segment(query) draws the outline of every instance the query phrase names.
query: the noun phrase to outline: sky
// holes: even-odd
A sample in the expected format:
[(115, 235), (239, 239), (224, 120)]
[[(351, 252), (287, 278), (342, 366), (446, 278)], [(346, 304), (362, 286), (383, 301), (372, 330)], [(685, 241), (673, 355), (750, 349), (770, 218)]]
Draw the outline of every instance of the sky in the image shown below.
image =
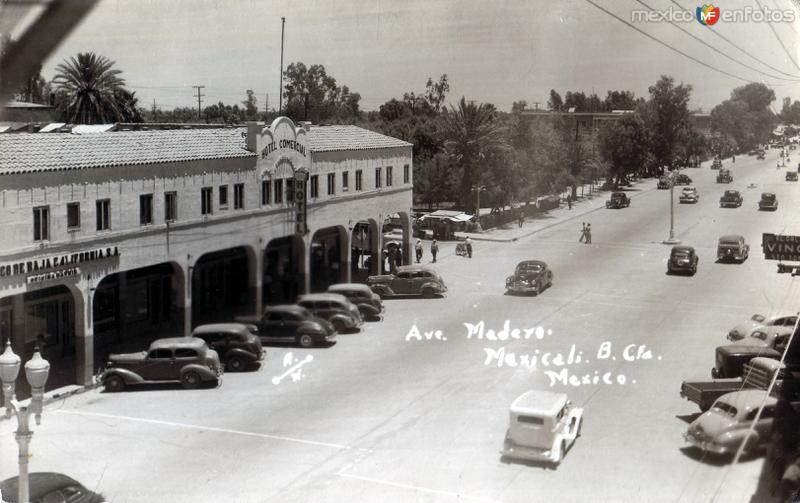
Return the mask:
[[(286, 17), (284, 67), (293, 62), (324, 65), (328, 74), (362, 96), (361, 110), (375, 110), (390, 98), (401, 98), (404, 92), (423, 92), (428, 78), (447, 74), (451, 87), (448, 104), (461, 98), (495, 104), (500, 110), (510, 110), (513, 101), (526, 100), (530, 107), (546, 107), (550, 90), (595, 92), (603, 98), (608, 90), (631, 90), (638, 96), (647, 96), (647, 90), (663, 73), (693, 87), (691, 106), (708, 111), (729, 96), (733, 89), (750, 81), (767, 82), (776, 92), (775, 110), (779, 110), (783, 96), (800, 99), (800, 72), (798, 50), (800, 7), (791, 0), (725, 1), (719, 9), (732, 11), (750, 6), (795, 12), (796, 22), (741, 22), (722, 19), (713, 26), (704, 26), (696, 20), (675, 23), (687, 32), (756, 70), (746, 67), (719, 54), (668, 22), (633, 21), (631, 11), (651, 8), (663, 11), (681, 6), (693, 12), (701, 3), (685, 0), (603, 0), (523, 1), (431, 0), (361, 1), (349, 0), (102, 0), (44, 64), (43, 75), (52, 79), (57, 64), (79, 52), (92, 51), (112, 59), (143, 106), (171, 109), (177, 106), (198, 106), (194, 85), (203, 85), (203, 106), (220, 101), (231, 104), (243, 101), (246, 89), (254, 90), (263, 111), (268, 93), (270, 109), (277, 105), (280, 71), (281, 17)], [(685, 54), (679, 54), (614, 18), (612, 14)], [(757, 58), (758, 62), (712, 33), (713, 29)], [(686, 56), (693, 57), (730, 75), (705, 67)]]

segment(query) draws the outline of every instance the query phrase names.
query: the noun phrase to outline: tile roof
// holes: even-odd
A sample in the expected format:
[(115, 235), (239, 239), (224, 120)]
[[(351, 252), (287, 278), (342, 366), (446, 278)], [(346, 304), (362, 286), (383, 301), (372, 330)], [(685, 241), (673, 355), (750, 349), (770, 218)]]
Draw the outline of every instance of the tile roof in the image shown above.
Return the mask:
[(0, 175), (17, 173), (164, 163), (197, 160), (255, 157), (255, 154), (246, 150), (244, 137), (240, 128), (220, 128), (218, 129), (117, 132), (82, 135), (57, 133), (53, 134), (0, 134)]
[(309, 132), (309, 141), (311, 152), (375, 149), (398, 147), (409, 147), (413, 144), (404, 141), (362, 128), (351, 125), (317, 126), (312, 125)]

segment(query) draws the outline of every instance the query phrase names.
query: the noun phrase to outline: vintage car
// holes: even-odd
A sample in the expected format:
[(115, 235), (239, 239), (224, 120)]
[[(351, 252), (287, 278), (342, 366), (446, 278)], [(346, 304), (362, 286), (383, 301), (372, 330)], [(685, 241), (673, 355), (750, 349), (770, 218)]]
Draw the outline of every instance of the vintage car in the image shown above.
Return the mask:
[(527, 260), (519, 263), (516, 267), (513, 275), (506, 278), (506, 290), (510, 293), (532, 293), (537, 294), (552, 285), (553, 278), (553, 274), (545, 262), (537, 260)]
[(667, 266), (667, 274), (672, 274), (680, 272), (688, 273), (692, 275), (696, 274), (699, 259), (693, 247), (687, 246), (674, 246), (671, 251)]
[(667, 176), (661, 176), (658, 181), (657, 185), (657, 189), (669, 189), (670, 187), (671, 182), (669, 177)]
[(761, 194), (761, 199), (759, 200), (758, 207), (759, 210), (768, 210), (773, 211), (777, 210), (778, 206), (778, 201), (774, 193), (765, 192)]
[(797, 316), (789, 314), (785, 315), (778, 315), (769, 317), (759, 314), (754, 314), (748, 321), (738, 324), (728, 332), (727, 339), (733, 341), (743, 339), (762, 327), (794, 327), (797, 322)]
[[(744, 452), (752, 453), (765, 445), (769, 437), (778, 400), (763, 390), (753, 390), (735, 391), (724, 395), (717, 399), (708, 411), (702, 414), (690, 424), (684, 437), (689, 444), (710, 453), (724, 455), (736, 453), (744, 441)], [(751, 426), (758, 416), (758, 420), (751, 432)], [(763, 403), (763, 408), (759, 413)]]
[(202, 340), (212, 349), (217, 352), (225, 366), (225, 371), (242, 371), (259, 363), (265, 358), (266, 352), (262, 347), (260, 339), (250, 331), (247, 325), (236, 323), (220, 323), (196, 326), (191, 335)]
[(287, 304), (266, 306), (262, 317), (248, 316), (240, 316), (235, 318), (238, 323), (252, 324), (262, 344), (277, 343), (293, 343), (302, 347), (307, 348), (316, 345), (324, 345), (334, 342), (336, 338), (336, 331), (333, 325), (326, 320), (315, 316), (307, 309), (301, 306)]
[(724, 168), (719, 170), (719, 172), (716, 178), (716, 183), (730, 183), (734, 180), (730, 170)]
[(369, 276), (366, 284), (378, 295), (382, 298), (397, 296), (414, 295), (421, 295), (426, 298), (443, 295), (447, 292), (447, 288), (441, 276), (432, 268), (419, 265), (400, 266), (395, 274)]
[(514, 400), (510, 408), (509, 425), (501, 453), (503, 457), (523, 460), (547, 462), (554, 464), (559, 464), (580, 433), (582, 421), (583, 409), (575, 407), (567, 399), (567, 394), (533, 390), (525, 393)]
[(107, 391), (114, 392), (123, 390), (126, 386), (149, 383), (178, 381), (187, 389), (196, 388), (206, 382), (221, 383), (222, 367), (218, 354), (207, 346), (202, 339), (190, 337), (161, 338), (151, 343), (148, 351), (124, 354), (111, 354), (108, 358), (108, 365), (100, 379)]
[(726, 235), (721, 237), (718, 239), (717, 253), (718, 261), (722, 262), (727, 261), (732, 261), (742, 263), (749, 257), (750, 246), (745, 241), (744, 237), (740, 235)]
[[(51, 472), (36, 472), (28, 474), (28, 502), (33, 503), (103, 503), (107, 500), (101, 495), (90, 490), (74, 479), (64, 474)], [(0, 482), (0, 501), (10, 503), (18, 503), (19, 478), (15, 476)]]
[(715, 158), (712, 163), (710, 167), (712, 168), (710, 169), (721, 169), (722, 167), (722, 160), (718, 158)]
[(742, 205), (743, 199), (739, 191), (735, 190), (726, 190), (723, 195), (720, 199), (720, 207), (738, 207)]
[(315, 293), (302, 295), (298, 297), (297, 305), (308, 309), (313, 315), (328, 321), (333, 325), (337, 332), (356, 331), (363, 325), (363, 319), (357, 306), (352, 303), (343, 295), (331, 293)]
[(697, 203), (699, 200), (699, 195), (695, 187), (684, 187), (681, 192), (679, 199), (679, 203)]
[(617, 209), (624, 208), (630, 206), (630, 198), (623, 192), (613, 192), (610, 197), (610, 198), (605, 204), (606, 208), (612, 208)]
[(779, 387), (785, 375), (782, 364), (777, 360), (764, 357), (754, 357), (748, 363), (744, 364), (741, 378), (724, 378), (707, 381), (684, 381), (681, 386), (680, 395), (688, 400), (697, 404), (702, 411), (708, 410), (718, 398), (725, 394), (744, 389), (768, 389), (774, 378), (777, 386)]
[(381, 320), (385, 307), (380, 297), (371, 290), (367, 285), (360, 283), (340, 283), (328, 286), (328, 293), (333, 293), (345, 296), (349, 300), (357, 306), (363, 318), (369, 321), (376, 321)]
[(677, 174), (674, 179), (675, 181), (675, 185), (690, 185), (692, 182), (692, 180), (688, 175), (680, 173), (682, 174)]
[(795, 171), (787, 171), (785, 176), (785, 180), (788, 181), (798, 181), (798, 173)]
[[(717, 347), (715, 351), (715, 365), (711, 372), (712, 378), (734, 378), (742, 375), (744, 365), (755, 357), (760, 356), (775, 359), (780, 359), (786, 349), (794, 327), (764, 327), (764, 329), (754, 330), (751, 335), (727, 345)], [(794, 372), (797, 362), (787, 359), (787, 367)]]
[(757, 160), (764, 160), (765, 158), (765, 152), (762, 150), (757, 153)]

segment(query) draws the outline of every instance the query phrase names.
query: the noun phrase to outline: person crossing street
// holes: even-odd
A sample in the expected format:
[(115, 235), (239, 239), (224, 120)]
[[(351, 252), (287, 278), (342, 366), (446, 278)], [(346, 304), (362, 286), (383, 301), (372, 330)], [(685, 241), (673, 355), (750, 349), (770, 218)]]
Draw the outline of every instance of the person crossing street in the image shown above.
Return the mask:
[(421, 260), (423, 255), (423, 247), (421, 239), (417, 239), (415, 246), (416, 260), (417, 263), (420, 263)]
[(432, 257), (432, 262), (436, 264), (437, 256), (439, 249), (438, 244), (436, 239), (433, 239), (431, 245), (431, 249), (430, 249)]
[(473, 249), (472, 248), (472, 242), (471, 238), (467, 237), (464, 242), (465, 245), (467, 250), (467, 254), (469, 258), (472, 258)]

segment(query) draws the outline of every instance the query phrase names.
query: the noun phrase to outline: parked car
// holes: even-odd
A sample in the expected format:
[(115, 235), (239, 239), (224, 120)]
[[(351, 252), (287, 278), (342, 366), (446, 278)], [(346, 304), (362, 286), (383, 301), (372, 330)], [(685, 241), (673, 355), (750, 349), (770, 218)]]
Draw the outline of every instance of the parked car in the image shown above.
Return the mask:
[(774, 193), (765, 192), (761, 194), (761, 198), (758, 204), (759, 210), (768, 210), (773, 211), (777, 210), (778, 206), (778, 201)]
[(764, 151), (760, 151), (757, 155), (757, 160), (765, 160), (765, 155)]
[(610, 197), (610, 198), (605, 204), (606, 208), (611, 208), (618, 209), (628, 207), (630, 206), (630, 198), (623, 192), (613, 192)]
[(785, 180), (788, 181), (798, 181), (798, 173), (795, 171), (787, 171), (785, 176)]
[(419, 265), (400, 266), (396, 274), (369, 276), (366, 284), (378, 295), (383, 298), (406, 295), (421, 295), (427, 298), (431, 298), (438, 295), (443, 295), (447, 292), (447, 288), (441, 276), (432, 268)]
[(340, 283), (329, 286), (328, 292), (343, 295), (354, 304), (357, 306), (363, 318), (369, 321), (376, 321), (380, 320), (385, 309), (381, 298), (370, 289), (367, 285), (360, 283)]
[(679, 203), (697, 203), (699, 200), (699, 195), (695, 187), (684, 187), (681, 192), (679, 199)]
[(766, 327), (794, 327), (797, 322), (797, 315), (778, 315), (769, 317), (759, 314), (754, 314), (748, 321), (738, 324), (729, 331), (727, 338), (732, 341), (740, 340), (750, 335), (754, 331)]
[[(723, 395), (714, 402), (713, 406), (690, 424), (684, 437), (688, 443), (707, 452), (723, 455), (736, 453), (741, 444), (745, 442), (744, 452), (752, 453), (766, 444), (769, 437), (778, 400), (763, 390), (742, 390)], [(758, 415), (758, 419), (751, 432), (751, 426)], [(763, 409), (758, 413), (763, 403)]]
[(658, 181), (657, 185), (657, 189), (669, 189), (670, 187), (670, 178), (667, 176), (661, 176)]
[(220, 383), (223, 371), (218, 354), (201, 339), (192, 337), (161, 338), (152, 342), (148, 350), (130, 354), (111, 354), (108, 359), (108, 365), (101, 377), (101, 381), (107, 391), (114, 392), (123, 390), (126, 386), (158, 382), (179, 381), (187, 389), (197, 388), (202, 384), (208, 382)]
[(681, 386), (680, 395), (685, 398), (697, 404), (702, 411), (708, 410), (717, 398), (725, 394), (743, 389), (768, 389), (776, 373), (778, 373), (775, 389), (779, 389), (783, 376), (782, 365), (778, 360), (762, 357), (755, 357), (743, 366), (743, 374), (741, 378), (725, 378), (708, 381), (694, 382), (684, 381)]
[(342, 295), (330, 293), (316, 293), (298, 296), (297, 305), (306, 308), (316, 316), (330, 322), (338, 332), (342, 333), (346, 331), (358, 330), (363, 324), (363, 320), (357, 306), (355, 305)]
[(667, 266), (667, 274), (672, 274), (680, 272), (688, 273), (692, 275), (696, 274), (699, 259), (693, 247), (680, 245), (682, 246), (674, 246), (671, 251)]
[(307, 309), (301, 306), (288, 304), (265, 306), (262, 317), (242, 316), (236, 318), (237, 322), (254, 325), (262, 344), (277, 343), (293, 343), (305, 348), (334, 342), (336, 337), (336, 331), (333, 325), (326, 320), (315, 316)]
[(675, 176), (675, 185), (689, 185), (692, 183), (692, 179), (687, 175), (682, 173)]
[(262, 347), (260, 339), (245, 325), (240, 323), (202, 324), (193, 330), (192, 336), (203, 340), (212, 349), (217, 352), (225, 366), (226, 371), (242, 371), (260, 362), (265, 358), (266, 352)]
[(734, 261), (742, 263), (749, 257), (749, 244), (746, 243), (744, 237), (740, 235), (726, 235), (719, 238), (717, 252), (718, 261)]
[(538, 294), (546, 288), (552, 286), (553, 274), (545, 262), (537, 260), (527, 260), (519, 263), (516, 267), (513, 275), (506, 278), (506, 290), (510, 293), (531, 293)]
[(738, 207), (742, 205), (743, 199), (739, 191), (735, 190), (726, 190), (723, 195), (720, 199), (720, 207)]
[(710, 169), (721, 169), (722, 167), (722, 160), (718, 158), (715, 158), (712, 163), (710, 167), (712, 168)]
[(548, 462), (554, 464), (559, 464), (580, 433), (582, 421), (583, 409), (575, 407), (567, 399), (567, 394), (533, 390), (525, 393), (514, 400), (510, 406), (509, 423), (501, 453), (504, 457), (516, 459)]
[[(713, 378), (734, 378), (742, 375), (744, 365), (755, 357), (761, 356), (774, 359), (780, 359), (786, 349), (793, 327), (769, 327), (771, 330), (757, 330), (750, 336), (727, 345), (717, 347), (715, 353), (715, 365), (711, 373)], [(792, 360), (787, 358), (786, 363), (788, 370), (794, 371), (798, 363), (793, 356)]]
[(719, 172), (716, 178), (716, 183), (730, 183), (734, 180), (730, 170), (724, 168), (719, 170)]
[[(28, 474), (29, 498), (29, 503), (103, 503), (107, 500), (101, 495), (86, 488), (79, 482), (66, 475), (52, 472), (36, 472)], [(18, 503), (19, 478), (15, 476), (0, 482), (0, 501), (7, 503)]]

